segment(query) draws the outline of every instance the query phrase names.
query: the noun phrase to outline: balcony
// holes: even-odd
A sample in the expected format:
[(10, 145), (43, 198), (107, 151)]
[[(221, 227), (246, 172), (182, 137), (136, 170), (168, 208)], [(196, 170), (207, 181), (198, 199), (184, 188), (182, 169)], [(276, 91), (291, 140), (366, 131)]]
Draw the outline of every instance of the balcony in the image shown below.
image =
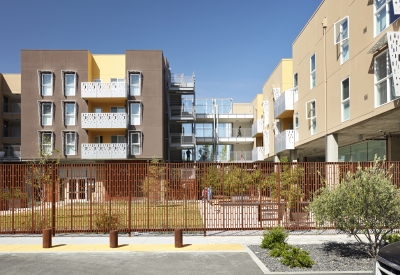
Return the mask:
[(21, 118), (21, 103), (10, 103), (6, 104), (3, 104), (2, 115), (3, 115), (3, 119), (11, 120), (16, 119), (20, 120)]
[(267, 127), (269, 124), (269, 102), (267, 101), (263, 101), (263, 113), (264, 127)]
[(20, 145), (3, 145), (0, 151), (0, 161), (11, 161), (20, 160), (21, 156)]
[(170, 106), (169, 109), (169, 115), (170, 119), (175, 120), (194, 120), (196, 115), (194, 106)]
[(195, 135), (183, 135), (179, 133), (171, 133), (169, 137), (169, 142), (171, 147), (180, 148), (190, 148), (194, 146), (196, 142), (196, 140)]
[(232, 129), (218, 129), (218, 142), (221, 144), (227, 144), (236, 143), (249, 144), (254, 142), (252, 134), (252, 129), (250, 128), (242, 128), (241, 127), (240, 132), (238, 128), (234, 128)]
[(83, 143), (81, 146), (81, 159), (94, 159), (98, 160), (111, 159), (127, 159), (127, 143)]
[(263, 161), (264, 159), (264, 147), (257, 147), (252, 150), (252, 161)]
[(81, 124), (83, 129), (126, 129), (128, 122), (128, 117), (126, 113), (81, 113)]
[(289, 118), (293, 116), (293, 112), (294, 108), (293, 103), (293, 90), (289, 89), (279, 96), (274, 103), (274, 117), (275, 119), (282, 118)]
[(221, 153), (217, 155), (216, 161), (221, 162), (252, 162), (252, 152), (250, 151), (233, 151), (223, 154)]
[(104, 82), (81, 82), (81, 94), (82, 98), (86, 99), (93, 98), (127, 98), (127, 91), (126, 84), (122, 82), (112, 82), (108, 83)]
[(171, 83), (169, 89), (171, 91), (176, 93), (185, 94), (192, 94), (194, 93), (195, 81), (195, 77), (194, 73), (190, 76), (186, 76), (182, 73), (180, 74), (171, 74)]
[(6, 143), (11, 143), (17, 144), (21, 142), (21, 128), (4, 128), (3, 131), (3, 142)]
[(286, 130), (282, 132), (275, 136), (275, 154), (279, 154), (278, 153), (286, 150), (290, 150), (294, 149), (295, 134), (295, 130)]
[(253, 122), (252, 129), (252, 137), (260, 136), (262, 135), (263, 127), (263, 121), (262, 119), (258, 119), (254, 124)]
[(298, 100), (298, 87), (295, 87), (293, 90), (293, 94), (294, 102), (295, 104)]
[(270, 149), (269, 132), (268, 130), (264, 130), (263, 132), (263, 136), (264, 150), (264, 155), (269, 155)]

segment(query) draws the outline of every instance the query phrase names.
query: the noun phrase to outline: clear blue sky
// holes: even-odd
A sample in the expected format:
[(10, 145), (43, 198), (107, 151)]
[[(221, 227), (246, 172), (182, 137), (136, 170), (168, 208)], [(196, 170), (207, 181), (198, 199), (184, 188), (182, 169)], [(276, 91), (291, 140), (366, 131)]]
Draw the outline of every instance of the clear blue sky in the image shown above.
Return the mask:
[(233, 98), (235, 102), (250, 102), (256, 94), (262, 92), (262, 86), (281, 58), (291, 58), (291, 45), (322, 0), (289, 0), (285, 1), (259, 0), (242, 1), (236, 0), (124, 0), (105, 1), (71, 0), (67, 1), (43, 0), (0, 0), (0, 21), (1, 31), (0, 52), (0, 73), (20, 73), (20, 49), (86, 49), (95, 54), (122, 54), (128, 49), (160, 49), (168, 59), (173, 73), (196, 74), (196, 93), (198, 98), (212, 97)]

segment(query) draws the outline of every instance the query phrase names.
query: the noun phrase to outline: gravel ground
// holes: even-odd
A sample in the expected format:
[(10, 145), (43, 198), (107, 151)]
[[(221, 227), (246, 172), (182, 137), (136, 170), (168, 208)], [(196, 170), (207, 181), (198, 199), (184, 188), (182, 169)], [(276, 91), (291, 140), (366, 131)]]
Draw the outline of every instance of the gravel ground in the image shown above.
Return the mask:
[(268, 249), (264, 249), (254, 245), (249, 247), (253, 252), (266, 266), (271, 272), (293, 272), (300, 271), (300, 272), (309, 271), (373, 271), (374, 262), (374, 258), (369, 258), (362, 245), (355, 243), (344, 243), (326, 242), (328, 243), (319, 244), (297, 245), (310, 253), (310, 256), (315, 263), (312, 268), (303, 269), (299, 268), (291, 268), (282, 264), (279, 258), (274, 258), (269, 256)]

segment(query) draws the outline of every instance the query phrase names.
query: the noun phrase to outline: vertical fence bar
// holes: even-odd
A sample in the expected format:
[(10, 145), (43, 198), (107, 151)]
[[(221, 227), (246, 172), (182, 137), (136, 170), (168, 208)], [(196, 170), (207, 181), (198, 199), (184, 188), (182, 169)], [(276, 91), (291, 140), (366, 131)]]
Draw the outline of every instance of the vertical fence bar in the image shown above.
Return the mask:
[(92, 164), (90, 164), (89, 167), (89, 182), (90, 180), (89, 189), (89, 228), (90, 232), (93, 232), (93, 203), (92, 199), (93, 193), (93, 188), (96, 188), (96, 181), (93, 177), (92, 172)]
[(52, 235), (55, 236), (56, 222), (56, 211), (55, 196), (56, 178), (56, 174), (55, 167), (52, 166), (52, 191), (51, 195), (52, 205)]
[(280, 181), (280, 176), (281, 170), (280, 163), (278, 163), (277, 166), (277, 178), (276, 176), (277, 191), (278, 209), (278, 224), (280, 227), (281, 223), (281, 217), (280, 215), (281, 211), (281, 207), (280, 190), (281, 186)]
[(131, 223), (132, 219), (132, 194), (131, 190), (132, 178), (132, 174), (131, 167), (132, 169), (132, 164), (127, 164), (127, 171), (128, 175), (127, 177), (128, 183), (127, 181), (128, 187), (128, 192), (129, 196), (128, 201), (128, 227), (129, 237), (131, 237), (132, 225)]

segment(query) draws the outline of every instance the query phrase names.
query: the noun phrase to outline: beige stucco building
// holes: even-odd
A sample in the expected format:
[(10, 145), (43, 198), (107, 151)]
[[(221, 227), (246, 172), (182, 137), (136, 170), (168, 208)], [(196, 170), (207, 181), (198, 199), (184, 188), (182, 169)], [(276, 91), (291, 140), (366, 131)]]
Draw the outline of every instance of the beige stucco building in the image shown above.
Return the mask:
[[(374, 159), (374, 155), (385, 156), (390, 160), (400, 160), (400, 154), (400, 74), (398, 60), (399, 21), (400, 5), (397, 1), (368, 1), (324, 0), (320, 5), (293, 43), (292, 48), (292, 61), (283, 59), (263, 86), (263, 99), (269, 107), (269, 119), (264, 124), (265, 136), (269, 136), (269, 154), (265, 154), (265, 160), (277, 160), (282, 156), (289, 156), (291, 160), (310, 161), (365, 161)], [(290, 80), (286, 74), (292, 65)]]

